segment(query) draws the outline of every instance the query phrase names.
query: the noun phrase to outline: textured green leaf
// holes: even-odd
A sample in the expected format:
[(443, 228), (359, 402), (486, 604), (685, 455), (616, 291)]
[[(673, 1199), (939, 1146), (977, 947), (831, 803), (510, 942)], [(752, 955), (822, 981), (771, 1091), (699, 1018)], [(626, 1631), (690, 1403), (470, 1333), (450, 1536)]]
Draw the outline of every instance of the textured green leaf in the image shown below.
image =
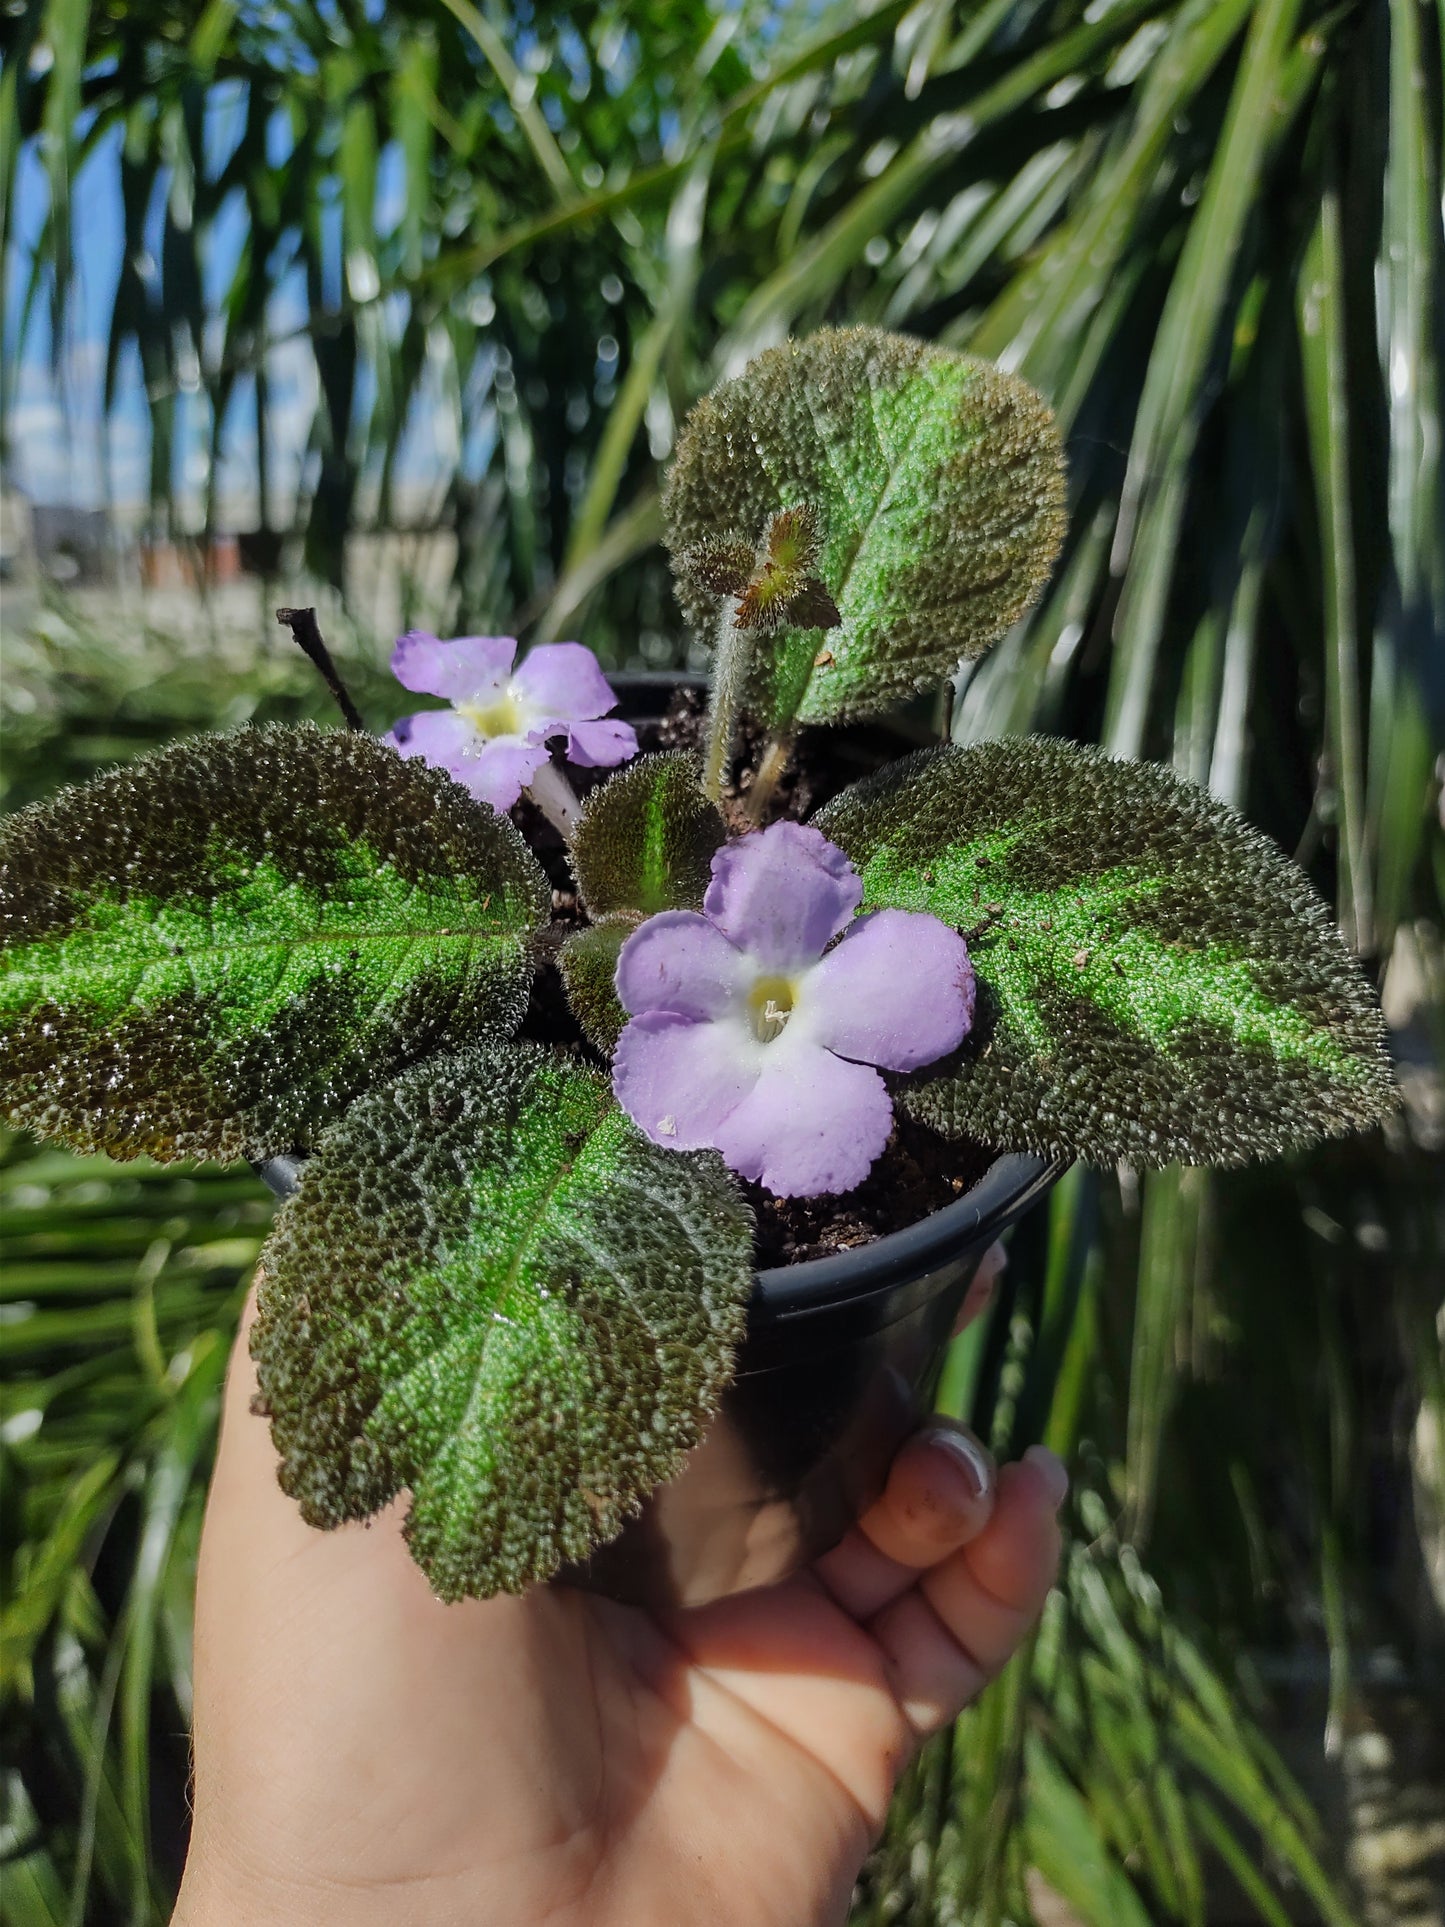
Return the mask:
[(529, 937), (549, 908), (548, 883), (509, 820), (471, 801), (447, 776), (368, 737), (301, 726), (199, 737), (141, 760), (12, 817), (0, 841), (0, 1064), (11, 1118), (40, 1132), (117, 1155), (240, 1157), (301, 1146), (353, 1096), (422, 1052), (520, 1022), (532, 973)]
[(615, 974), (622, 944), (643, 919), (637, 914), (619, 913), (579, 930), (567, 939), (559, 952), (558, 965), (571, 1011), (591, 1044), (610, 1057), (627, 1018), (615, 991)]
[(639, 758), (588, 796), (573, 841), (571, 861), (583, 900), (594, 917), (622, 911), (651, 913), (670, 908), (700, 908), (709, 878), (712, 858), (725, 839), (726, 826), (719, 810), (700, 791), (698, 759), (682, 751)]
[(980, 984), (979, 1016), (960, 1053), (940, 1075), (911, 1079), (903, 1098), (907, 1109), (943, 1133), (1097, 1161), (1237, 1163), (1377, 1122), (1396, 1100), (1375, 999), (1304, 874), (1235, 813), (1162, 767), (1121, 762), (1070, 743), (1033, 737), (921, 752), (844, 793), (817, 816), (818, 826), (845, 849), (864, 877), (864, 904), (932, 912), (966, 932)]
[(961, 659), (981, 655), (1030, 604), (1047, 577), (1063, 533), (1063, 460), (1051, 415), (1033, 389), (986, 363), (873, 328), (823, 331), (767, 351), (695, 406), (681, 433), (663, 499), (666, 530), (685, 614), (705, 634), (716, 628), (717, 599), (687, 571), (685, 556), (709, 540), (729, 536), (759, 545), (772, 515), (806, 504), (818, 514), (824, 542), (818, 575), (837, 606), (842, 622), (826, 630), (787, 628), (753, 643), (749, 699), (775, 728), (794, 722), (832, 722), (881, 710), (949, 674)]
[(445, 1599), (520, 1590), (607, 1540), (698, 1439), (729, 1377), (751, 1283), (751, 1218), (714, 1153), (679, 1154), (652, 1147), (617, 1107), (604, 1077), (526, 1044), (492, 1042), (417, 1065), (358, 1101), (325, 1136), (263, 1254), (264, 1283), (251, 1344), (282, 1464), (281, 1481), (311, 1523), (325, 1528), (372, 1513), (404, 1486), (412, 1493), (407, 1539), (436, 1592)]

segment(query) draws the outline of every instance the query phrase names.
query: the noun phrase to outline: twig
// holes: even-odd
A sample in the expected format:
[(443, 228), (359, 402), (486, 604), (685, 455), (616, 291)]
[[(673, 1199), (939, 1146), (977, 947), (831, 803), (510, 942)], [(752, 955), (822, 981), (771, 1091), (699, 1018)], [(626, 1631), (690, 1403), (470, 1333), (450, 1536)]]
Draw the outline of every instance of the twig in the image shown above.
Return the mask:
[(344, 685), (319, 630), (314, 608), (277, 608), (276, 613), (277, 622), (290, 628), (294, 640), (320, 672), (350, 729), (365, 733), (366, 725)]

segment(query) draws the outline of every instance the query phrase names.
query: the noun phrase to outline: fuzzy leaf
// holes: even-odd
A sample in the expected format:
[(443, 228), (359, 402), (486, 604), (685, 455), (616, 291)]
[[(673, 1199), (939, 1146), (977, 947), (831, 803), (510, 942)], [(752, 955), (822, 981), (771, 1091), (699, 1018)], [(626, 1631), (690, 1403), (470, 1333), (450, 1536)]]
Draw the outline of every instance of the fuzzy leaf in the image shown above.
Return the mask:
[(752, 545), (738, 538), (707, 538), (695, 548), (686, 551), (676, 559), (678, 571), (694, 579), (704, 589), (715, 595), (742, 595), (751, 580), (758, 560)]
[(1273, 843), (1224, 806), (1162, 767), (1123, 762), (1064, 741), (1030, 738), (920, 752), (840, 795), (815, 820), (861, 870), (866, 909), (888, 905), (931, 912), (965, 932), (979, 980), (978, 1013), (972, 1035), (942, 1074), (921, 1073), (904, 1087), (905, 1108), (944, 1134), (1093, 1161), (1237, 1163), (1377, 1122), (1395, 1103), (1381, 1017), (1366, 982), (1305, 876)]
[(558, 965), (570, 1008), (588, 1041), (609, 1058), (628, 1019), (615, 990), (615, 975), (622, 944), (644, 919), (636, 913), (618, 913), (577, 931), (565, 941), (558, 955)]
[(748, 699), (771, 726), (839, 721), (880, 711), (948, 675), (961, 659), (981, 654), (1026, 610), (1046, 579), (1063, 534), (1063, 459), (1052, 416), (1032, 388), (986, 363), (877, 329), (825, 330), (766, 352), (696, 405), (683, 427), (663, 498), (666, 532), (685, 615), (706, 636), (716, 627), (716, 598), (694, 560), (721, 537), (762, 543), (777, 511), (802, 507), (816, 513), (823, 548), (817, 571), (839, 614), (821, 649), (822, 629), (788, 626), (756, 643)]
[(0, 838), (0, 1067), (12, 1120), (80, 1147), (129, 1156), (238, 1158), (300, 1148), (357, 1093), (424, 1051), (518, 1025), (532, 976), (529, 935), (549, 912), (549, 885), (511, 822), (474, 802), (446, 776), (366, 736), (305, 726), (198, 737), (139, 760), (12, 817)]
[(756, 630), (770, 637), (788, 625), (801, 629), (838, 627), (841, 617), (828, 591), (815, 576), (822, 549), (818, 512), (808, 503), (780, 510), (770, 517), (761, 543), (756, 550), (735, 539), (708, 540), (682, 551), (675, 562), (678, 575), (713, 593), (737, 598), (734, 625), (738, 631)]
[(605, 1079), (534, 1046), (488, 1043), (419, 1064), (361, 1099), (325, 1135), (263, 1253), (259, 1315), (250, 1341), (282, 1466), (279, 1478), (311, 1524), (328, 1527), (369, 1515), (405, 1487), (413, 1495), (406, 1531), (413, 1554), (442, 1599), (519, 1591), (609, 1539), (698, 1439), (728, 1380), (751, 1286), (752, 1221), (721, 1161), (713, 1153), (677, 1154), (654, 1148), (618, 1109)]
[(726, 837), (726, 826), (717, 808), (700, 791), (697, 759), (680, 751), (639, 758), (588, 796), (573, 841), (571, 860), (582, 898), (594, 918), (622, 911), (654, 912), (671, 908), (700, 908), (709, 879), (711, 859)]

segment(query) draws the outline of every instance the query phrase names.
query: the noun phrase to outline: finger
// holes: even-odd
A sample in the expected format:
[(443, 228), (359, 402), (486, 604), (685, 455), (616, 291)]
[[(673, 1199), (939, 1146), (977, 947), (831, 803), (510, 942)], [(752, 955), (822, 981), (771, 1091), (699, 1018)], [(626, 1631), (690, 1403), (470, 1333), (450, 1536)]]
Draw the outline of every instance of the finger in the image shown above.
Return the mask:
[(1008, 1263), (1008, 1254), (1005, 1246), (996, 1240), (984, 1253), (953, 1324), (951, 1335), (957, 1337), (981, 1315), (993, 1298)]
[(838, 1604), (859, 1620), (867, 1619), (914, 1585), (920, 1571), (947, 1558), (982, 1532), (992, 1514), (995, 1492), (995, 1469), (989, 1453), (969, 1431), (941, 1418), (914, 1435), (896, 1455), (884, 1494), (837, 1546), (815, 1563), (816, 1574)]
[(966, 1547), (922, 1575), (917, 1586), (879, 1611), (869, 1626), (884, 1655), (901, 1708), (920, 1741), (952, 1720), (1002, 1668), (1036, 1621), (1057, 1572), (1061, 1540), (1056, 1514), (1067, 1489), (1067, 1476), (1058, 1458), (1036, 1446), (1020, 1462), (1004, 1467), (999, 1474), (997, 1503), (987, 1527)]

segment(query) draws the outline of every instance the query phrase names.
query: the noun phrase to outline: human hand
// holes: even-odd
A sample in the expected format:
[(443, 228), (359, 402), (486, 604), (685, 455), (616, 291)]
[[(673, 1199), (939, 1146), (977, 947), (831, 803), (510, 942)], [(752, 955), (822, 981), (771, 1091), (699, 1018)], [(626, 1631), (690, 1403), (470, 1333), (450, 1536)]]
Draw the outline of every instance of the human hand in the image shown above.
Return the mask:
[(997, 1472), (972, 1436), (939, 1420), (897, 1455), (885, 1495), (838, 1547), (788, 1583), (660, 1618), (558, 1585), (517, 1597), (440, 1605), (401, 1541), (402, 1500), (367, 1527), (315, 1532), (278, 1488), (268, 1428), (247, 1412), (256, 1381), (242, 1333), (228, 1380), (221, 1443), (202, 1542), (196, 1615), (194, 1835), (174, 1927), (586, 1927), (804, 1927), (844, 1921), (857, 1871), (884, 1818), (897, 1774), (923, 1739), (953, 1717), (1007, 1661), (1038, 1615), (1057, 1568), (1063, 1467), (1042, 1451)]

